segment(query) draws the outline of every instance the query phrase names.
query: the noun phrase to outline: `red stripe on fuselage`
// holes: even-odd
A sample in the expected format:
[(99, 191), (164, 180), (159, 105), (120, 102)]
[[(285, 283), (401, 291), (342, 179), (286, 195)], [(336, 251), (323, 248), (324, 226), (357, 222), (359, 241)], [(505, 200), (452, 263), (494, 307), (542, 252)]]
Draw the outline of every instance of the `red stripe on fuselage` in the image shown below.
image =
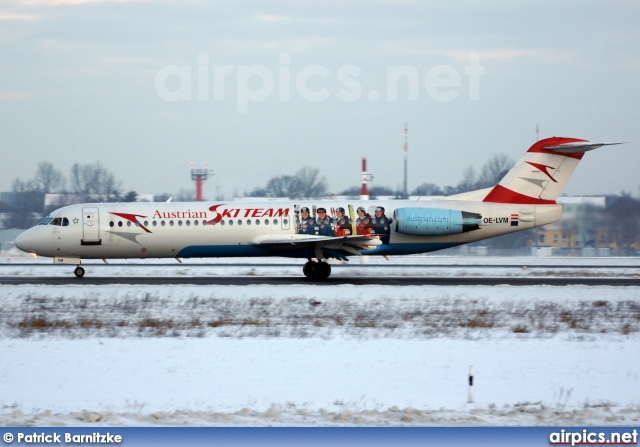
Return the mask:
[(504, 187), (500, 185), (496, 185), (483, 200), (483, 202), (509, 203), (520, 204), (556, 204), (556, 200), (546, 200), (535, 197), (532, 197), (521, 194)]
[(152, 233), (151, 231), (147, 229), (144, 225), (137, 220), (137, 217), (142, 217), (142, 218), (146, 217), (146, 216), (124, 213), (111, 212), (109, 213), (123, 218), (135, 224), (138, 224), (142, 229), (148, 233)]

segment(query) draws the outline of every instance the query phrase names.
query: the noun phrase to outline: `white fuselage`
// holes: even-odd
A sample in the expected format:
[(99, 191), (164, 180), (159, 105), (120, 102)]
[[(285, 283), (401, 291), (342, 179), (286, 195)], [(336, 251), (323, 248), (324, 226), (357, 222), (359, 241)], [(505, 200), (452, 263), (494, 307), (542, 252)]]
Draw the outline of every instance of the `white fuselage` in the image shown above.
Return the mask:
[(555, 222), (561, 217), (562, 209), (560, 205), (507, 204), (442, 199), (418, 201), (317, 201), (311, 200), (214, 203), (210, 202), (114, 203), (85, 204), (64, 207), (53, 212), (41, 224), (26, 231), (16, 239), (16, 245), (23, 250), (41, 256), (72, 260), (122, 258), (170, 258), (256, 256), (278, 256), (302, 258), (314, 258), (318, 254), (307, 245), (297, 245), (296, 241), (323, 237), (299, 234), (300, 208), (307, 207), (312, 211), (324, 206), (331, 217), (339, 206), (350, 211), (353, 219), (358, 218), (352, 211), (363, 206), (370, 215), (375, 217), (375, 207), (384, 207), (386, 216), (393, 219), (395, 210), (401, 207), (460, 210), (481, 215), (481, 224), (477, 230), (448, 235), (420, 236), (398, 233), (392, 221), (384, 244), (357, 251), (364, 255), (396, 255), (428, 252), (505, 234)]

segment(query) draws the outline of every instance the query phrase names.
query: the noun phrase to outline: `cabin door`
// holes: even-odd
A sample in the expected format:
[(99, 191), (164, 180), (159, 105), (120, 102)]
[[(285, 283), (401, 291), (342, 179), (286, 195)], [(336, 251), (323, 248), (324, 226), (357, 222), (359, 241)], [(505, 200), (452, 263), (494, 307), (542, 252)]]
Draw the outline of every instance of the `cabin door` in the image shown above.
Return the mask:
[(96, 207), (84, 207), (83, 210), (83, 214), (82, 218), (83, 224), (83, 242), (91, 244), (92, 243), (96, 244), (100, 242), (99, 231), (100, 231), (99, 224), (99, 209)]

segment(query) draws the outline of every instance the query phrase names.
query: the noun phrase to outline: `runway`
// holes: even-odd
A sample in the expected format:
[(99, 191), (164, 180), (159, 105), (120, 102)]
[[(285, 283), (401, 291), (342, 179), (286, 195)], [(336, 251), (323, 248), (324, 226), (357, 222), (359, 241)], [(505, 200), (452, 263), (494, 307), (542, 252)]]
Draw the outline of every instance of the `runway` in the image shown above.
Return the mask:
[(368, 286), (538, 286), (599, 286), (640, 287), (640, 258), (514, 258), (398, 257), (390, 260), (374, 259), (365, 264), (359, 262), (333, 263), (331, 277), (324, 281), (311, 281), (302, 275), (303, 261), (296, 260), (251, 258), (239, 262), (235, 260), (187, 260), (183, 262), (120, 260), (107, 264), (94, 260), (82, 262), (87, 274), (82, 278), (76, 278), (73, 273), (74, 266), (37, 261), (14, 260), (0, 264), (0, 285), (91, 286), (123, 285), (149, 287), (168, 285), (223, 286), (266, 285), (271, 286), (336, 286), (345, 285)]
[[(524, 264), (529, 269), (554, 269), (565, 268), (596, 269), (630, 269), (639, 268), (638, 263), (627, 263), (608, 265), (602, 264), (558, 263), (550, 263), (536, 264), (529, 262), (523, 262), (522, 264), (506, 263), (487, 264), (461, 263), (440, 264), (436, 262), (424, 263), (382, 263), (362, 264), (358, 263), (340, 264), (333, 267), (344, 268), (392, 268), (400, 266), (407, 268), (463, 268), (467, 269), (494, 268), (521, 269)], [(200, 267), (296, 267), (302, 268), (302, 262), (280, 263), (263, 263), (226, 262), (224, 263), (186, 263), (180, 265)], [(98, 263), (89, 263), (85, 262), (81, 265), (101, 268), (122, 267), (131, 267), (136, 266), (148, 268), (175, 267), (179, 265), (175, 262), (166, 263), (138, 264), (122, 262), (112, 262), (108, 264)], [(33, 267), (34, 263), (15, 262), (0, 264), (0, 269), (14, 267)], [(52, 268), (64, 268), (64, 265), (48, 264), (38, 264), (36, 265)]]
[(512, 277), (504, 276), (496, 277), (412, 276), (364, 277), (333, 276), (323, 281), (312, 281), (300, 275), (299, 277), (283, 276), (212, 276), (174, 277), (146, 276), (132, 277), (91, 277), (77, 278), (73, 276), (67, 277), (35, 276), (0, 276), (0, 285), (94, 286), (117, 285), (151, 286), (172, 285), (228, 286), (265, 285), (283, 286), (296, 285), (332, 286), (349, 285), (412, 286), (496, 286), (500, 285), (519, 286), (599, 286), (636, 287), (640, 286), (640, 277)]

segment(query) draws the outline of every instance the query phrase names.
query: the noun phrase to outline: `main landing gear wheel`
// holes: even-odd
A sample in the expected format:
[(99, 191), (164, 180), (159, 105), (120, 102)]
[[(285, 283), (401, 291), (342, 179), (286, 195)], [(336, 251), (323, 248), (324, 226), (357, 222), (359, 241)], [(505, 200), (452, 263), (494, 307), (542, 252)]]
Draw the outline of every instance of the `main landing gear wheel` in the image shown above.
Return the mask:
[(85, 269), (79, 266), (74, 270), (74, 272), (75, 276), (79, 278), (83, 277), (85, 273)]
[(303, 265), (303, 274), (308, 278), (312, 278), (312, 272), (314, 268), (314, 265), (315, 263), (311, 261), (309, 261)]
[(324, 262), (316, 262), (308, 261), (303, 267), (303, 274), (308, 278), (315, 280), (325, 280), (330, 276), (331, 272), (331, 267), (328, 263)]

